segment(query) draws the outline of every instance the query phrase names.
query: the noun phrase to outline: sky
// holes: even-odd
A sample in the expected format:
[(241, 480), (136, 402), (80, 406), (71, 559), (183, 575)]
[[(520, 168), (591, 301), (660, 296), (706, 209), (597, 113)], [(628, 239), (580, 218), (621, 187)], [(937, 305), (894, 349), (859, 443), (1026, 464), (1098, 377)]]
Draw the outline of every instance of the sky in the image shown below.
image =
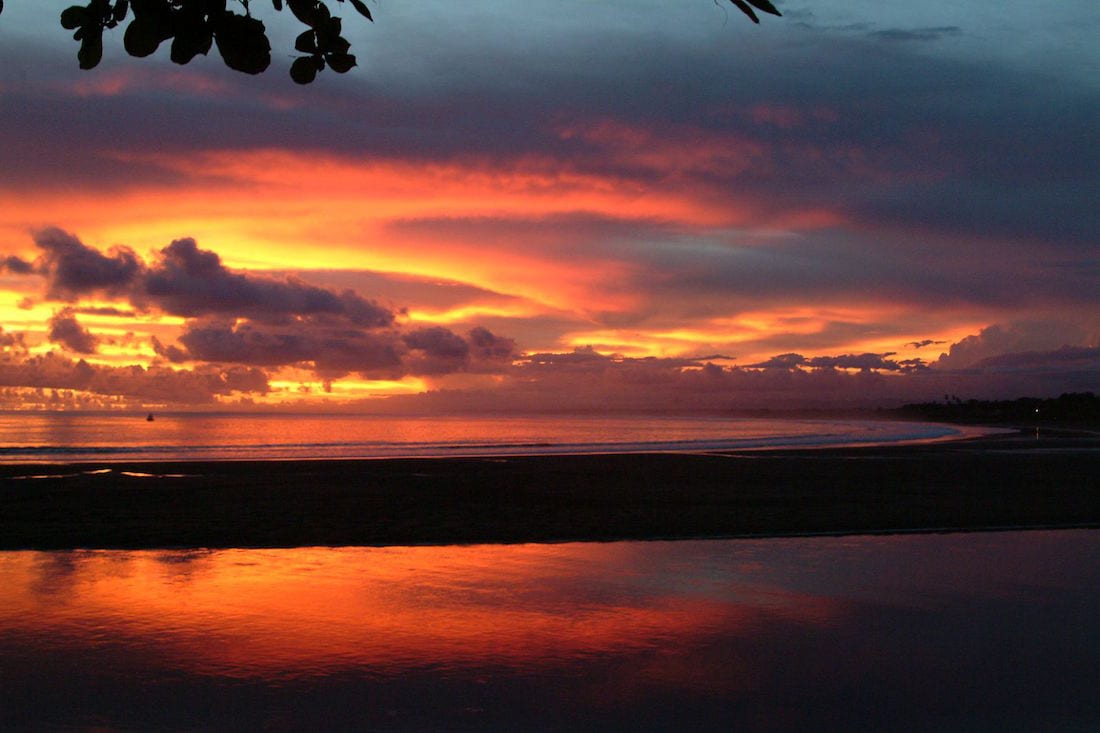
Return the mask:
[(67, 2), (8, 0), (0, 17), (0, 409), (309, 409), (402, 411), (713, 410), (892, 406), (925, 400), (1012, 398), (1100, 390), (1100, 15), (1095, 0), (888, 3), (863, 0), (789, 0), (755, 26), (730, 4), (708, 0), (570, 0), (541, 4), (480, 0), (371, 3), (374, 24), (334, 2), (359, 65), (344, 75), (326, 71), (307, 87), (287, 76), (300, 26), (262, 1), (251, 4), (273, 40), (272, 68), (257, 77), (226, 70), (215, 50), (183, 67), (169, 61), (167, 46), (145, 60), (124, 54), (121, 29), (108, 36), (99, 68), (80, 71), (74, 42), (57, 21)]

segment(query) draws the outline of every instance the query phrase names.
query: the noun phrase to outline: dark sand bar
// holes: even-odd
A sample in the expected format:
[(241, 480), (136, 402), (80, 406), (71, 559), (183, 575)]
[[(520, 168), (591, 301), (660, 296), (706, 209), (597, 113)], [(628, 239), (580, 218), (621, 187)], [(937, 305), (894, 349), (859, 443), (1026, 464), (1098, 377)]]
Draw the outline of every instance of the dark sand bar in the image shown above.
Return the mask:
[(717, 537), (790, 534), (960, 530), (1017, 527), (1100, 526), (1100, 440), (1095, 433), (1037, 435), (1021, 433), (925, 445), (695, 454), (653, 454), (331, 461), (28, 465), (0, 465), (0, 549), (263, 547), (476, 543)]

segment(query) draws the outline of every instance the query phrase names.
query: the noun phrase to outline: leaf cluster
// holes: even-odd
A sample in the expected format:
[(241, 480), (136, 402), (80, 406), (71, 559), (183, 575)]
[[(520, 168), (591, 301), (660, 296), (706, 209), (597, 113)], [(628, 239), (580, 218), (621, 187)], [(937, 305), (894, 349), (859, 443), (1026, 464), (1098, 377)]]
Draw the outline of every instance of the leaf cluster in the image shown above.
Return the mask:
[[(318, 73), (327, 66), (337, 73), (345, 73), (357, 64), (355, 56), (349, 53), (350, 44), (342, 35), (341, 18), (331, 16), (329, 9), (322, 3), (309, 0), (287, 0), (288, 6), (297, 19), (310, 27), (296, 37), (295, 49), (305, 55), (297, 57), (291, 66), (290, 74), (295, 83), (304, 84), (312, 82)], [(358, 12), (369, 20), (373, 20), (368, 9), (361, 0), (350, 0)], [(281, 0), (276, 0), (276, 7), (282, 6)]]
[[(263, 22), (250, 14), (250, 0), (233, 0), (244, 10), (243, 14), (228, 9), (226, 0), (91, 0), (85, 5), (74, 5), (61, 12), (60, 20), (63, 28), (74, 31), (73, 38), (81, 44), (77, 56), (80, 69), (92, 69), (98, 65), (103, 56), (103, 35), (132, 17), (124, 32), (124, 48), (134, 57), (146, 57), (157, 51), (161, 44), (170, 41), (170, 57), (174, 63), (187, 64), (198, 55), (206, 55), (214, 45), (227, 66), (243, 73), (257, 74), (267, 70), (271, 60), (271, 48)], [(297, 36), (294, 49), (301, 54), (291, 63), (290, 76), (299, 84), (310, 84), (326, 67), (342, 75), (358, 64), (349, 43), (344, 37), (341, 18), (332, 15), (326, 0), (270, 0), (273, 11), (282, 12), (285, 6), (307, 29)], [(755, 11), (781, 16), (770, 0), (729, 0), (755, 23), (761, 22)], [(370, 10), (362, 0), (348, 0), (361, 17), (373, 22)], [(0, 0), (0, 14), (4, 7), (4, 0)]]
[[(144, 57), (154, 54), (164, 42), (170, 42), (170, 59), (177, 64), (185, 64), (216, 47), (227, 67), (248, 74), (258, 74), (270, 67), (271, 47), (263, 22), (252, 16), (248, 0), (237, 0), (244, 14), (227, 7), (227, 0), (90, 0), (87, 5), (74, 5), (61, 12), (61, 26), (74, 31), (74, 39), (81, 43), (77, 60), (82, 69), (92, 69), (102, 60), (104, 32), (115, 28), (130, 18), (123, 35), (124, 48), (131, 56)], [(271, 0), (272, 8), (279, 13), (286, 6), (298, 21), (308, 28), (297, 37), (295, 49), (306, 55), (297, 57), (291, 67), (291, 78), (299, 84), (311, 83), (325, 67), (344, 74), (356, 65), (356, 57), (350, 53), (350, 43), (344, 38), (341, 17), (333, 16), (325, 0)], [(363, 0), (350, 0), (353, 7), (366, 19), (374, 21)]]

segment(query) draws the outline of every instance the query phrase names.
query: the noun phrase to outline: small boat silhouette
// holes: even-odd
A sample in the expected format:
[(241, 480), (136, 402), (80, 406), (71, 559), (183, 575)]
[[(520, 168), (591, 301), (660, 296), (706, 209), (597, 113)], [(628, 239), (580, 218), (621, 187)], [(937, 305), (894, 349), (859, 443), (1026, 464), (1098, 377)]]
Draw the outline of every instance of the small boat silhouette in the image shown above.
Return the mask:
[(154, 417), (153, 413), (148, 413), (148, 414), (145, 421), (150, 422), (154, 421)]

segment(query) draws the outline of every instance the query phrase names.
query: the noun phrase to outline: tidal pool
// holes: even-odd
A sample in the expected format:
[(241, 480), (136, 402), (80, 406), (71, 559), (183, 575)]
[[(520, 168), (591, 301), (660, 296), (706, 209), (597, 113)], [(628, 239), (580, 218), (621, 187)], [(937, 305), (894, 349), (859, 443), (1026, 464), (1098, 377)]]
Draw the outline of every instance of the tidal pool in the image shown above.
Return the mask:
[(108, 730), (878, 730), (1100, 730), (1100, 530), (1063, 530), (1055, 531), (539, 545), (190, 551), (0, 552), (0, 709), (5, 730), (65, 728)]

